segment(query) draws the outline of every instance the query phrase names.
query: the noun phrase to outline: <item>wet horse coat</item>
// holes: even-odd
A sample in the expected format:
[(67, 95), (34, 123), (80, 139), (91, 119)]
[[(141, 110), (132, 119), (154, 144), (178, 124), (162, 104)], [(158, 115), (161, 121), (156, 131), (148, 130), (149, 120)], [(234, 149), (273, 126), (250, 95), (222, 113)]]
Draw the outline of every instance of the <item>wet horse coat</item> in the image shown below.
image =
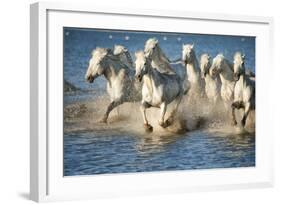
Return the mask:
[(122, 62), (121, 62), (119, 58), (113, 54), (112, 50), (108, 49), (100, 48), (96, 48), (92, 53), (92, 57), (90, 61), (89, 60), (89, 65), (85, 76), (86, 80), (91, 83), (98, 77), (102, 75), (106, 78), (107, 82), (107, 92), (110, 97), (110, 103), (107, 108), (106, 112), (103, 117), (100, 121), (103, 122), (107, 122), (108, 117), (111, 111), (116, 107), (126, 102), (133, 102), (140, 101), (141, 98), (140, 91), (136, 85), (135, 87), (134, 74), (133, 70), (129, 68)]
[[(153, 129), (151, 125), (148, 122), (146, 115), (146, 109), (152, 107), (156, 107), (161, 109), (161, 114), (159, 122), (159, 125), (165, 128), (173, 123), (173, 118), (178, 108), (178, 106), (181, 101), (183, 94), (182, 83), (178, 75), (174, 74), (168, 74), (162, 73), (152, 67), (152, 63), (150, 59), (146, 57), (142, 51), (135, 54), (136, 58), (136, 72), (135, 76), (139, 81), (143, 80), (142, 91), (141, 111), (143, 118), (146, 131), (152, 131)], [(170, 102), (175, 102), (175, 105), (169, 117), (165, 121), (165, 116), (168, 104), (172, 103)]]

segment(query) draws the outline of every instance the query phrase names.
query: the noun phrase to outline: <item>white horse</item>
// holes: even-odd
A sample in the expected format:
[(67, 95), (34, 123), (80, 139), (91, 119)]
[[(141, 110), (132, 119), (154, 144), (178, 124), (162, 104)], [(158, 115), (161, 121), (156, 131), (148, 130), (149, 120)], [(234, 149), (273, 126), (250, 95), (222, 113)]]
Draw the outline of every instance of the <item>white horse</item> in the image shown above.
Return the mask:
[(158, 40), (155, 38), (151, 38), (146, 41), (144, 50), (145, 56), (151, 59), (152, 61), (151, 63), (153, 68), (156, 68), (159, 72), (169, 74), (174, 74), (176, 73), (172, 67), (170, 65), (170, 61), (162, 51), (162, 50), (159, 45)]
[[(136, 59), (135, 63), (136, 67), (136, 71), (135, 78), (141, 81), (143, 80), (142, 92), (141, 111), (143, 117), (145, 130), (151, 132), (153, 128), (148, 122), (146, 115), (146, 109), (152, 107), (156, 107), (161, 109), (161, 116), (159, 121), (159, 125), (165, 128), (172, 124), (174, 117), (182, 98), (183, 94), (182, 83), (178, 75), (174, 74), (165, 74), (160, 72), (152, 67), (151, 59), (145, 56), (144, 52), (140, 51), (140, 52), (135, 53)], [(169, 117), (165, 122), (165, 117), (167, 106), (170, 102), (175, 102), (174, 107)]]
[(123, 62), (128, 68), (132, 69), (134, 68), (133, 61), (129, 52), (127, 48), (121, 45), (114, 45), (113, 54), (119, 58), (121, 62)]
[(232, 113), (233, 125), (237, 125), (237, 123), (235, 113), (235, 109), (239, 109), (242, 108), (244, 109), (244, 113), (241, 121), (241, 125), (245, 128), (246, 121), (250, 111), (255, 109), (255, 80), (250, 79), (250, 76), (246, 75), (245, 70), (244, 62), (245, 58), (246, 57), (239, 52), (236, 52), (234, 56), (234, 79), (236, 82), (234, 90), (234, 100), (232, 104)]
[(220, 82), (218, 78), (216, 77), (212, 77), (210, 71), (211, 63), (210, 56), (207, 54), (202, 54), (200, 60), (201, 78), (205, 80), (205, 92), (211, 104), (215, 105), (220, 97)]
[(113, 54), (112, 50), (108, 49), (102, 48), (97, 47), (92, 53), (92, 58), (90, 59), (88, 68), (85, 77), (88, 82), (92, 83), (98, 77), (102, 75), (106, 78), (107, 82), (107, 91), (110, 97), (110, 103), (107, 108), (106, 112), (103, 117), (100, 121), (106, 123), (109, 115), (112, 110), (116, 107), (120, 105), (125, 102), (133, 102), (140, 101), (141, 97), (140, 92), (136, 87), (134, 83), (134, 74), (133, 70), (129, 69), (125, 64), (121, 62), (119, 58)]
[(187, 44), (182, 46), (182, 60), (185, 66), (186, 70), (186, 77), (189, 83), (190, 88), (189, 91), (189, 99), (192, 100), (197, 98), (203, 96), (204, 91), (203, 88), (203, 83), (200, 77), (200, 70), (196, 56), (193, 44)]
[(230, 110), (233, 99), (234, 90), (235, 82), (234, 80), (232, 64), (226, 59), (225, 58), (222, 54), (218, 54), (213, 60), (213, 61), (212, 65), (210, 69), (211, 75), (212, 77), (216, 77), (218, 75), (220, 76), (221, 82), (221, 97), (224, 103), (225, 108), (228, 112)]

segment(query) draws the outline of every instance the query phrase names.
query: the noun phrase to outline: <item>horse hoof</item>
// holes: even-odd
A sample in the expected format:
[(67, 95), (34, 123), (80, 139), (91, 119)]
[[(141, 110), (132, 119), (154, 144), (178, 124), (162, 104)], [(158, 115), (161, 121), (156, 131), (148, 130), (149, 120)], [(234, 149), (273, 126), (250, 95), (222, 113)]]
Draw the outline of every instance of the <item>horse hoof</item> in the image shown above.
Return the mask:
[(172, 124), (173, 123), (173, 119), (172, 118), (168, 118), (165, 122), (159, 122), (159, 125), (164, 128), (166, 128)]
[(162, 123), (159, 123), (159, 125), (163, 128), (167, 128), (169, 125), (168, 126), (167, 121), (166, 121)]
[(232, 121), (232, 124), (231, 122), (232, 126), (236, 126), (237, 125), (237, 121)]
[(153, 131), (153, 127), (149, 124), (144, 124), (145, 131), (150, 133), (151, 132)]
[(174, 120), (174, 119), (170, 117), (171, 118), (168, 118), (165, 122), (166, 126), (169, 126), (173, 124)]

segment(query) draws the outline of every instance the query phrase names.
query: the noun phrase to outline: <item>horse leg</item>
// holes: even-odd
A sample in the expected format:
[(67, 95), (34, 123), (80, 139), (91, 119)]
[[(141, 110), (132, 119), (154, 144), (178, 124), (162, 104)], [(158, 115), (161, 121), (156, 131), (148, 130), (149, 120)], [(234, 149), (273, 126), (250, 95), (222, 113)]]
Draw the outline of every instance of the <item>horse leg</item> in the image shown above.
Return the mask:
[(182, 96), (181, 95), (179, 96), (175, 99), (175, 103), (173, 109), (170, 114), (165, 123), (169, 126), (174, 122), (174, 117), (178, 109), (180, 103), (182, 99)]
[(116, 113), (118, 117), (120, 113), (119, 108), (118, 106), (116, 109)]
[(239, 107), (238, 106), (239, 102), (235, 101), (237, 102), (233, 102), (231, 106), (232, 110), (232, 125), (235, 126), (237, 125), (237, 122), (235, 114), (235, 109)]
[(107, 110), (102, 119), (100, 120), (99, 121), (99, 122), (106, 123), (109, 115), (110, 113), (113, 109), (123, 103), (121, 102), (123, 101), (114, 101), (112, 102), (111, 102), (107, 108)]
[(153, 127), (149, 124), (146, 116), (146, 109), (152, 106), (146, 102), (142, 102), (141, 106), (140, 107), (140, 108), (144, 122), (144, 127), (146, 132), (151, 132), (153, 131)]
[(241, 124), (244, 128), (245, 126), (247, 117), (248, 117), (250, 110), (250, 102), (246, 102), (245, 104), (244, 102), (244, 113), (243, 117), (241, 121)]
[(164, 101), (160, 106), (161, 111), (160, 120), (158, 121), (159, 125), (163, 127), (163, 128), (167, 127), (166, 123), (164, 123), (165, 114), (167, 109), (167, 105)]

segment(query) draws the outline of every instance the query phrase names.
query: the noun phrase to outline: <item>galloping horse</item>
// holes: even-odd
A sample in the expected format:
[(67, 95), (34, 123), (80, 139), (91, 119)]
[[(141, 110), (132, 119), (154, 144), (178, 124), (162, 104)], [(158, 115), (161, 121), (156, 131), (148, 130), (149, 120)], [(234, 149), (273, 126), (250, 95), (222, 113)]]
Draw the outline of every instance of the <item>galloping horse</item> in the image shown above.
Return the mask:
[(226, 59), (225, 58), (222, 54), (218, 54), (213, 60), (213, 61), (212, 65), (210, 69), (211, 75), (212, 77), (216, 77), (218, 75), (220, 76), (221, 82), (221, 97), (224, 103), (224, 104), (226, 111), (229, 111), (232, 103), (233, 101), (233, 96), (235, 83), (233, 73), (232, 67), (233, 67), (230, 62)]
[(245, 66), (244, 64), (245, 56), (240, 53), (241, 52), (236, 52), (234, 56), (234, 79), (236, 82), (234, 90), (234, 100), (232, 104), (232, 119), (233, 125), (237, 125), (237, 123), (235, 113), (235, 109), (239, 109), (242, 108), (244, 109), (244, 113), (241, 121), (241, 125), (245, 128), (246, 121), (250, 111), (255, 109), (255, 80), (252, 80), (245, 72)]
[(134, 83), (134, 72), (123, 63), (118, 57), (114, 55), (111, 49), (99, 48), (98, 46), (92, 53), (92, 58), (90, 59), (88, 68), (85, 77), (88, 82), (93, 83), (96, 78), (102, 75), (106, 78), (107, 82), (107, 91), (110, 97), (110, 103), (107, 108), (106, 112), (103, 117), (100, 121), (106, 123), (109, 115), (112, 110), (116, 107), (126, 102), (133, 102), (140, 101), (141, 97), (140, 92), (137, 88)]
[(187, 79), (190, 85), (189, 94), (189, 99), (192, 100), (196, 99), (195, 100), (199, 97), (203, 96), (203, 83), (200, 77), (200, 70), (196, 56), (193, 44), (187, 44), (182, 46), (182, 60), (184, 64), (186, 69)]
[(200, 60), (201, 78), (205, 80), (205, 91), (206, 95), (208, 98), (210, 103), (214, 105), (216, 105), (217, 102), (220, 97), (220, 92), (219, 87), (220, 89), (220, 83), (217, 77), (212, 77), (210, 71), (211, 63), (210, 56), (207, 54), (202, 54)]
[[(176, 112), (181, 101), (183, 95), (182, 82), (178, 75), (174, 74), (168, 74), (162, 73), (152, 67), (152, 63), (151, 59), (145, 56), (144, 52), (141, 51), (136, 53), (135, 52), (136, 60), (135, 62), (136, 68), (135, 78), (140, 81), (144, 80), (143, 81), (142, 91), (141, 112), (143, 117), (145, 130), (150, 132), (153, 131), (153, 127), (149, 124), (146, 115), (146, 109), (152, 107), (156, 107), (161, 109), (161, 116), (159, 121), (159, 125), (165, 128), (172, 124)], [(165, 117), (167, 106), (167, 105), (174, 101), (175, 103), (174, 107), (169, 117), (165, 121)]]

